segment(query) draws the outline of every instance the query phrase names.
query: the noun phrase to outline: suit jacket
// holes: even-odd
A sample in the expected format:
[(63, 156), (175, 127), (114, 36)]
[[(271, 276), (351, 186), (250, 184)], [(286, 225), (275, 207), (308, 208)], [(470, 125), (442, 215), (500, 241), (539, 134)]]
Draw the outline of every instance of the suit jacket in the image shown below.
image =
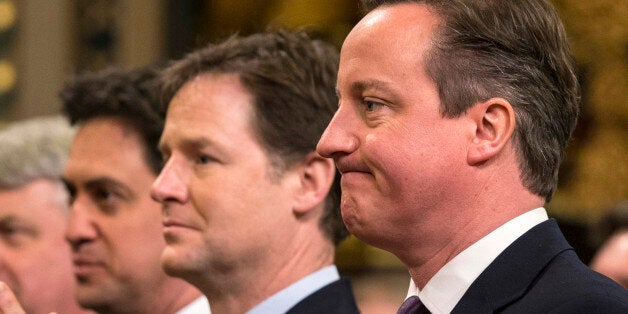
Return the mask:
[(307, 297), (298, 303), (286, 313), (293, 314), (309, 314), (320, 313), (331, 314), (335, 313), (339, 314), (350, 313), (359, 313), (354, 297), (350, 282), (348, 278), (342, 278), (327, 285)]
[(553, 218), (532, 228), (513, 243), (493, 261), (468, 289), (451, 313), (624, 313), (628, 313), (628, 291), (608, 278), (592, 270), (582, 263), (565, 239)]

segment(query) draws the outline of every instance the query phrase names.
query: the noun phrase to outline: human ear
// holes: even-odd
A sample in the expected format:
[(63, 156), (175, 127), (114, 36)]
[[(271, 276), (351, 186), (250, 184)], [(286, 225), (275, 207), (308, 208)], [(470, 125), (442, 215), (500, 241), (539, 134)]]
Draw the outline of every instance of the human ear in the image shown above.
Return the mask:
[(299, 180), (299, 184), (294, 197), (293, 210), (296, 214), (301, 215), (306, 213), (317, 207), (321, 204), (323, 204), (333, 182), (336, 169), (332, 159), (322, 157), (317, 152), (312, 152), (307, 154), (298, 167)]
[(506, 100), (502, 98), (492, 98), (484, 102), (479, 103), (469, 109), (468, 114), (475, 124), (476, 130), (468, 149), (467, 161), (469, 165), (476, 165), (481, 164), (500, 153), (504, 147), (510, 140), (513, 134), (515, 126), (515, 120), (514, 111), (511, 104)]

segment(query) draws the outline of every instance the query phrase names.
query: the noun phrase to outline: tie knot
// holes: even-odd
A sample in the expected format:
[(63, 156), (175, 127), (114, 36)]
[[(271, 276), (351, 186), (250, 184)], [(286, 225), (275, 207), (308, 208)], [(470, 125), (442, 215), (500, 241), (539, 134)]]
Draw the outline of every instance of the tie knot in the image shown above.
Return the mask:
[(402, 304), (397, 312), (397, 314), (409, 314), (422, 313), (427, 310), (423, 305), (418, 296), (414, 295), (406, 299)]

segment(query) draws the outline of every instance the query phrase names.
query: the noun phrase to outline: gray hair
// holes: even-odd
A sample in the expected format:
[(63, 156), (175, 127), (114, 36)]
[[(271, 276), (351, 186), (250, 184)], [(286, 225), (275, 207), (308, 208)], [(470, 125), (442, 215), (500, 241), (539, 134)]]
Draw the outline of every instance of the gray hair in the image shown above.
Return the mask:
[(12, 189), (21, 187), (35, 180), (40, 179), (60, 180), (63, 173), (74, 131), (66, 119), (61, 116), (50, 116), (48, 117), (40, 117), (14, 122), (3, 127), (0, 131), (0, 188)]

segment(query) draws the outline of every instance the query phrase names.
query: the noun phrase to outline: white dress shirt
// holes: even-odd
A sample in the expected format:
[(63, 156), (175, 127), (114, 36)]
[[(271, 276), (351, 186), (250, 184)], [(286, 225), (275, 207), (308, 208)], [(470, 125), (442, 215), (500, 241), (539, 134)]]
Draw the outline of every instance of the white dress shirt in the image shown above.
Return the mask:
[(208, 301), (205, 296), (201, 296), (180, 310), (175, 313), (178, 314), (211, 314), (211, 313)]
[(549, 219), (546, 210), (542, 207), (527, 212), (507, 222), (461, 252), (446, 264), (431, 278), (423, 289), (419, 290), (411, 279), (407, 297), (417, 294), (425, 306), (433, 313), (450, 313), (470, 286), (493, 261), (501, 253), (518, 238), (538, 224)]

